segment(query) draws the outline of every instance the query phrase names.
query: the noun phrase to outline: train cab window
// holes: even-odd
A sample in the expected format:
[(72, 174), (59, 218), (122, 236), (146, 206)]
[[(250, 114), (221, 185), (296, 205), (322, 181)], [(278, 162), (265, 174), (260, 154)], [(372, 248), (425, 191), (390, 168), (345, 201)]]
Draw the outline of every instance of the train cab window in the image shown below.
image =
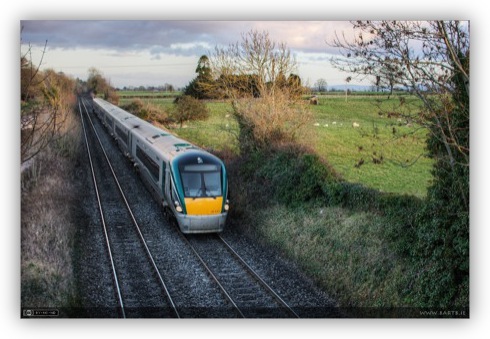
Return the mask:
[(215, 165), (211, 165), (186, 165), (181, 172), (182, 183), (185, 197), (191, 197), (195, 198), (200, 197), (214, 197), (222, 195), (221, 182), (221, 172), (219, 167)]

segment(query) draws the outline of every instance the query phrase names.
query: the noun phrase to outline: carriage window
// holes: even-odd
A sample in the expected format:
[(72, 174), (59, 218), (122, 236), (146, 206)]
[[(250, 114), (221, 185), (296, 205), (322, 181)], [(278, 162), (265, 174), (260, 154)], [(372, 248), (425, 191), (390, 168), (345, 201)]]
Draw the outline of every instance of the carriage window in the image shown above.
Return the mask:
[(158, 164), (145, 153), (141, 148), (137, 146), (136, 149), (136, 155), (141, 161), (151, 174), (155, 180), (156, 181), (160, 180), (159, 179), (159, 168)]
[(127, 146), (128, 143), (128, 137), (127, 133), (125, 133), (117, 124), (116, 126), (116, 131), (118, 135), (121, 139)]

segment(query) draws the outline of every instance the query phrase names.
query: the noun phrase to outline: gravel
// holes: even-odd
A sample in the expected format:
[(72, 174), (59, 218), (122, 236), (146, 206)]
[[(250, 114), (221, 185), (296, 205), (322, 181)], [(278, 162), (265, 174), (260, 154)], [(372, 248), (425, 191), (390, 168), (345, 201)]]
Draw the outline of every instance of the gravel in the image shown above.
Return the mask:
[[(167, 221), (160, 206), (142, 183), (129, 160), (122, 155), (116, 144), (101, 127), (97, 119), (93, 118), (97, 125), (99, 135), (113, 164), (116, 173), (144, 237), (179, 312), (181, 318), (219, 318), (236, 317), (216, 285), (211, 280), (200, 263), (182, 239), (176, 226)], [(110, 264), (90, 171), (88, 159), (85, 153), (80, 162), (77, 177), (79, 196), (79, 205), (74, 207), (78, 226), (77, 249), (75, 259), (75, 268), (78, 280), (80, 309), (72, 310), (71, 316), (76, 317), (114, 318), (122, 316), (118, 306)], [(336, 312), (334, 301), (312, 283), (295, 264), (284, 259), (273, 249), (262, 246), (256, 241), (232, 228), (225, 228), (222, 236), (261, 276), (302, 318), (326, 318), (342, 316)], [(134, 301), (135, 307), (131, 316), (145, 317), (152, 312), (142, 311), (150, 305), (142, 299)], [(104, 209), (107, 216), (122, 213), (112, 204)], [(137, 286), (143, 295), (151, 295), (152, 284)], [(130, 251), (127, 246), (142, 246), (134, 240), (126, 245), (125, 251)], [(103, 180), (113, 180), (110, 175), (106, 175)], [(119, 227), (135, 227), (128, 224)], [(124, 268), (131, 270), (131, 266)]]

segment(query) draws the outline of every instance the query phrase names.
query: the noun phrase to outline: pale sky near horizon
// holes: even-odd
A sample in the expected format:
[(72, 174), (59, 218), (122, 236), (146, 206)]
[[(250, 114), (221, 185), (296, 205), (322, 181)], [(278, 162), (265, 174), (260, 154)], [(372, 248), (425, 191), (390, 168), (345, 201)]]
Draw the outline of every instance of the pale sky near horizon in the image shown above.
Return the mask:
[[(298, 65), (297, 72), (304, 84), (311, 86), (320, 78), (326, 79), (328, 86), (345, 84), (344, 80), (349, 74), (340, 72), (331, 66), (329, 59), (338, 52), (327, 44), (335, 33), (352, 35), (352, 25), (347, 21), (200, 21), (183, 20), (179, 21), (119, 20), (106, 21), (88, 20), (28, 20), (20, 22), (21, 30), (21, 54), (26, 52), (30, 44), (32, 52), (32, 61), (36, 64), (40, 62), (44, 45), (47, 40), (47, 49), (42, 61), (42, 68), (50, 68), (84, 80), (88, 78), (88, 69), (93, 66), (103, 73), (115, 87), (149, 85), (156, 86), (168, 83), (178, 87), (186, 86), (196, 75), (195, 71), (200, 55), (210, 55), (215, 46), (224, 46), (241, 41), (242, 34), (254, 29), (260, 31), (267, 31), (273, 41), (284, 42), (296, 58)], [(352, 84), (358, 83), (353, 79)]]

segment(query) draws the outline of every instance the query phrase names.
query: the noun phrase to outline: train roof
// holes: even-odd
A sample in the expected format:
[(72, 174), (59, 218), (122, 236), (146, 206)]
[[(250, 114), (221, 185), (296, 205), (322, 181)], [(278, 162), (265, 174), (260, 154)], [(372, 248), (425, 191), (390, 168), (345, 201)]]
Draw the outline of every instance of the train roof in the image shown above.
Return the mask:
[(95, 101), (107, 111), (115, 119), (128, 128), (135, 134), (146, 141), (149, 146), (165, 156), (170, 160), (175, 158), (180, 155), (193, 150), (209, 153), (185, 140), (178, 138), (167, 130), (159, 128), (144, 120), (139, 118), (132, 114), (116, 106), (101, 99), (96, 98)]

